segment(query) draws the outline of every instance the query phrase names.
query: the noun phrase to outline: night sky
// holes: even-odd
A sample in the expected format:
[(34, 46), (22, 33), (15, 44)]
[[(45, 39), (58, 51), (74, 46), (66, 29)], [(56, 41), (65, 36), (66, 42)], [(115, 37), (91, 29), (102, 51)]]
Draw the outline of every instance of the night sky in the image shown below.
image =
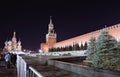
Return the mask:
[(47, 31), (48, 33), (48, 28), (49, 20), (50, 16), (52, 16), (54, 27), (57, 34), (57, 41), (61, 41), (77, 36), (93, 31), (103, 28), (105, 25), (109, 26), (120, 23), (120, 3), (118, 2), (112, 1), (100, 1), (102, 2), (96, 1), (86, 1), (64, 0), (63, 1), (61, 0), (60, 1), (56, 0), (55, 1), (51, 0), (46, 1), (44, 0), (44, 2), (40, 0), (38, 1), (33, 0), (33, 1), (27, 0), (29, 1), (19, 2), (14, 1), (8, 0), (10, 1), (0, 2), (0, 47), (3, 48), (4, 44), (5, 41), (11, 39), (14, 31), (16, 31), (17, 35), (17, 39), (20, 39), (22, 43), (23, 48), (28, 49), (34, 50), (38, 50), (40, 48), (40, 44), (41, 42), (45, 42), (45, 38)]

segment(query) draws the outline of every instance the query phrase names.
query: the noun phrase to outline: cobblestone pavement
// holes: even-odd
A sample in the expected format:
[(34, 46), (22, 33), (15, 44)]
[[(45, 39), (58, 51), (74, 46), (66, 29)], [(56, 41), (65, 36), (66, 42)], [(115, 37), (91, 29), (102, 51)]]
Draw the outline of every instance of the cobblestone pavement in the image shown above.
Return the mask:
[(0, 77), (17, 77), (16, 66), (15, 68), (12, 64), (11, 66), (8, 70), (8, 68), (6, 68), (4, 63), (1, 64), (1, 61), (0, 64)]

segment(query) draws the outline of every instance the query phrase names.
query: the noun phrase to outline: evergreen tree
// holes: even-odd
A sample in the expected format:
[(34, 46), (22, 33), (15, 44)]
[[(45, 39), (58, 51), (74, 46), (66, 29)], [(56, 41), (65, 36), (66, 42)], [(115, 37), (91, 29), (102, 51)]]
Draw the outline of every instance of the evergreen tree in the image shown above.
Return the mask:
[(76, 43), (75, 46), (76, 50), (79, 50), (80, 48), (78, 43)]
[(55, 50), (55, 48), (49, 48), (49, 52), (54, 52)]
[(73, 50), (79, 50), (79, 44), (77, 43), (73, 43)]
[(87, 46), (87, 42), (85, 42), (84, 46), (84, 50), (86, 50), (88, 45)]
[(112, 65), (113, 63), (112, 67), (114, 67), (109, 69), (114, 69), (116, 71), (120, 71), (120, 42), (118, 42), (113, 50), (112, 54), (113, 53), (112, 55), (113, 57), (112, 61), (113, 59)]
[(49, 52), (53, 51), (51, 50), (53, 49), (49, 48)]
[(117, 43), (117, 42), (113, 36), (109, 35), (107, 30), (105, 29), (104, 29), (99, 37), (97, 41), (97, 49), (98, 51), (101, 50), (101, 53), (105, 53), (106, 52), (107, 54), (108, 50), (109, 49), (114, 48)]
[(69, 51), (72, 51), (72, 46), (70, 44), (68, 48), (69, 48)]
[(92, 60), (93, 56), (94, 52), (95, 54), (96, 48), (96, 41), (95, 37), (91, 37), (89, 41), (89, 44), (87, 48), (87, 56), (88, 54), (87, 58), (88, 60)]
[(62, 48), (61, 46), (60, 51), (63, 51), (63, 47)]
[(82, 51), (83, 49), (84, 51), (84, 47), (82, 42), (80, 47)]
[(120, 42), (118, 42), (115, 47), (116, 52), (120, 54)]
[(69, 50), (68, 46), (64, 47), (66, 48), (66, 51), (70, 51)]
[(60, 51), (60, 48), (58, 46), (57, 51)]
[(108, 33), (107, 29), (104, 29), (101, 33), (101, 34), (98, 38), (96, 46), (96, 51), (98, 51), (94, 53), (93, 58), (93, 66), (96, 67), (105, 69), (109, 69), (110, 67), (110, 65), (114, 64), (112, 63), (113, 59), (113, 55), (112, 57), (111, 52), (112, 52), (114, 48), (117, 43), (117, 40), (116, 42), (115, 38), (108, 34)]

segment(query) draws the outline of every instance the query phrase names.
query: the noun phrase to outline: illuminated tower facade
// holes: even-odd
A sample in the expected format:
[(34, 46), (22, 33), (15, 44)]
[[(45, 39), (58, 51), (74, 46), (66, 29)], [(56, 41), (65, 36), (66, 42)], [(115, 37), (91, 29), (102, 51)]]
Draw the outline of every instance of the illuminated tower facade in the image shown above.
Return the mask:
[(50, 17), (50, 22), (48, 26), (48, 33), (46, 35), (46, 43), (48, 44), (49, 48), (53, 47), (53, 46), (56, 42), (56, 38), (57, 36), (55, 32), (54, 31), (54, 24), (53, 26), (51, 15)]
[(41, 50), (44, 52), (48, 52), (49, 48), (52, 48), (57, 41), (57, 35), (54, 30), (54, 26), (52, 22), (52, 17), (50, 15), (50, 21), (48, 25), (48, 33), (46, 35), (46, 43), (41, 43)]

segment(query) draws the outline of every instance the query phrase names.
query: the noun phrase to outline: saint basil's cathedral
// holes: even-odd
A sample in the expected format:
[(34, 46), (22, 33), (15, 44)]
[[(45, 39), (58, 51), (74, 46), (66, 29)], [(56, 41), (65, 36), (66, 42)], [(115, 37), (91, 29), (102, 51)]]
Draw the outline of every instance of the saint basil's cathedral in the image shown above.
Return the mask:
[(5, 41), (5, 44), (4, 49), (10, 52), (13, 51), (21, 51), (22, 50), (21, 41), (19, 40), (18, 42), (16, 36), (16, 32), (14, 32), (13, 35), (12, 40)]

